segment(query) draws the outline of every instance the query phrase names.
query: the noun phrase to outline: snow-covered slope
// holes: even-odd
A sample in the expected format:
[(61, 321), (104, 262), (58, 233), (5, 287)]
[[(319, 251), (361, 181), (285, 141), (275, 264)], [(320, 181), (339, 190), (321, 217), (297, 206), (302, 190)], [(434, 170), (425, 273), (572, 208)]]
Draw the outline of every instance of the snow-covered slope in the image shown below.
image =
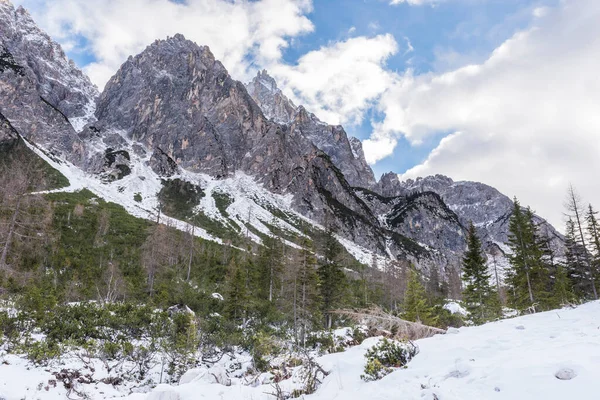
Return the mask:
[[(420, 352), (405, 368), (398, 370), (378, 381), (367, 383), (360, 379), (365, 363), (364, 352), (377, 342), (377, 338), (366, 339), (363, 343), (344, 352), (324, 356), (316, 360), (330, 373), (316, 393), (304, 398), (318, 400), (342, 399), (347, 400), (378, 399), (475, 400), (492, 399), (496, 400), (542, 399), (546, 400), (593, 399), (600, 393), (600, 381), (597, 376), (600, 359), (600, 302), (592, 302), (573, 309), (564, 309), (504, 320), (477, 327), (451, 329), (447, 334), (417, 341)], [(215, 382), (209, 375), (198, 372), (185, 376), (186, 383), (177, 386), (161, 385), (148, 394), (140, 393), (129, 396), (130, 400), (161, 400), (168, 399), (191, 400), (202, 399), (247, 400), (273, 399), (274, 387), (269, 384), (250, 386), (239, 384), (227, 386)], [(15, 400), (23, 398), (57, 399), (64, 395), (62, 388), (36, 389), (45, 387), (49, 375), (44, 369), (28, 366), (24, 361), (11, 357), (8, 364), (0, 364), (0, 398)], [(93, 399), (110, 398), (119, 392), (101, 385), (95, 388), (91, 384), (86, 391)], [(292, 389), (295, 385), (292, 378), (281, 383), (281, 388)]]
[[(306, 227), (318, 231), (325, 231), (323, 227), (292, 209), (292, 195), (277, 195), (267, 190), (252, 177), (240, 172), (226, 179), (216, 179), (208, 175), (181, 170), (169, 179), (178, 179), (198, 185), (205, 194), (196, 210), (215, 222), (233, 230), (240, 236), (248, 236), (253, 242), (262, 243), (261, 235), (278, 236), (286, 245), (297, 248)], [(86, 173), (69, 162), (50, 157), (46, 151), (26, 141), (25, 143), (39, 156), (65, 176), (71, 182), (69, 187), (55, 190), (61, 192), (73, 192), (85, 189), (89, 190), (102, 199), (121, 205), (131, 214), (140, 218), (155, 220), (159, 204), (158, 194), (163, 187), (163, 178), (157, 175), (148, 164), (150, 155), (141, 156), (136, 154), (129, 143), (130, 156), (129, 165), (131, 172), (121, 179), (113, 181), (101, 179), (95, 174)], [(365, 264), (372, 262), (373, 252), (338, 235), (339, 241), (354, 258)], [(191, 225), (184, 221), (162, 215), (162, 222), (183, 231), (192, 231)], [(208, 232), (199, 225), (192, 230), (196, 236), (222, 244), (224, 239)], [(217, 205), (215, 196), (226, 196), (228, 203), (224, 210)], [(300, 239), (294, 242), (285, 237), (295, 237)], [(378, 255), (378, 259), (383, 266), (384, 258)], [(138, 195), (141, 200), (135, 200)]]
[[(374, 337), (345, 352), (324, 356), (319, 361), (331, 373), (318, 391), (307, 399), (323, 400), (340, 399), (351, 400), (374, 399), (479, 400), (488, 399), (525, 400), (535, 399), (554, 400), (595, 398), (600, 391), (600, 381), (597, 376), (600, 359), (600, 302), (592, 302), (573, 309), (565, 309), (505, 320), (476, 327), (453, 329), (447, 334), (417, 341), (420, 351), (405, 369), (398, 370), (379, 381), (367, 383), (359, 379), (364, 365), (364, 351), (378, 341)], [(179, 394), (181, 400), (196, 399), (272, 399), (270, 387), (227, 387), (199, 382), (192, 383), (162, 390)], [(571, 380), (557, 379), (556, 375), (564, 376), (575, 375)], [(151, 398), (138, 395), (130, 398), (137, 399)]]

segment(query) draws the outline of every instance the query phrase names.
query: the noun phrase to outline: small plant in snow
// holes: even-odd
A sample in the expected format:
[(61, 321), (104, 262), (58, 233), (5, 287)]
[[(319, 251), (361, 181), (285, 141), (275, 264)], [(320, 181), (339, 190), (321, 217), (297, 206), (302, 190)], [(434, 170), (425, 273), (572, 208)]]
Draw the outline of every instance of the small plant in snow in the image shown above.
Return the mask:
[(418, 347), (411, 342), (405, 342), (401, 343), (384, 338), (377, 344), (367, 351), (365, 355), (367, 362), (365, 366), (364, 373), (361, 378), (366, 381), (372, 381), (380, 379), (392, 372), (397, 368), (404, 367), (418, 352)]

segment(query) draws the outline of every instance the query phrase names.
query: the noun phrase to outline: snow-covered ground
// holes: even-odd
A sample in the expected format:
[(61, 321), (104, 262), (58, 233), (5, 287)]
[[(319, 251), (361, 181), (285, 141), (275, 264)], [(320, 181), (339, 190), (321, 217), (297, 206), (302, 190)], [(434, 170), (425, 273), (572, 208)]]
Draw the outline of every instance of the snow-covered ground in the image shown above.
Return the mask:
[[(377, 342), (377, 338), (367, 339), (360, 345), (343, 352), (320, 357), (317, 361), (330, 373), (316, 393), (304, 398), (318, 400), (342, 399), (346, 400), (423, 399), (428, 400), (537, 399), (552, 400), (597, 398), (600, 391), (598, 368), (600, 364), (600, 302), (592, 302), (573, 309), (566, 309), (509, 319), (476, 327), (452, 329), (447, 334), (417, 341), (420, 351), (405, 369), (398, 370), (378, 381), (367, 383), (360, 379), (365, 363), (364, 352)], [(215, 382), (213, 375), (201, 369), (187, 374), (184, 384), (175, 386), (161, 385), (149, 393), (137, 393), (129, 395), (130, 400), (184, 400), (201, 399), (246, 400), (274, 399), (275, 388), (270, 384), (253, 386), (234, 384), (227, 386)], [(42, 368), (35, 368), (8, 356), (8, 364), (3, 364), (0, 357), (0, 397), (7, 400), (32, 399), (59, 399), (65, 397), (65, 390), (59, 387), (44, 389), (51, 375)], [(105, 385), (89, 386), (88, 394), (92, 399), (111, 398), (119, 392)], [(295, 386), (293, 378), (280, 384), (287, 391)]]

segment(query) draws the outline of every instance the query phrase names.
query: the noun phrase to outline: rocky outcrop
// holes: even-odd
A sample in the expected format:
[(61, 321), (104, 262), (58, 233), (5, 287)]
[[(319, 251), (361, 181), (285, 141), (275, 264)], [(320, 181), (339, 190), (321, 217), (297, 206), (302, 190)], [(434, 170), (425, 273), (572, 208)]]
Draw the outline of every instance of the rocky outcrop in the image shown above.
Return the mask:
[(275, 79), (270, 76), (265, 69), (258, 72), (257, 76), (250, 82), (246, 84), (246, 88), (249, 94), (260, 108), (266, 117), (280, 124), (287, 124), (291, 122), (298, 110), (292, 101), (287, 98), (277, 86)]
[(9, 143), (18, 140), (18, 133), (12, 126), (8, 120), (0, 113), (0, 144)]
[(265, 116), (281, 124), (292, 124), (291, 129), (297, 131), (330, 157), (332, 161), (343, 173), (346, 179), (352, 186), (370, 188), (377, 184), (374, 175), (364, 156), (361, 142), (355, 138), (349, 138), (342, 127), (329, 125), (321, 121), (302, 106), (296, 107), (288, 98), (284, 96), (274, 80), (264, 69), (246, 86), (250, 95), (259, 107)]
[(7, 1), (0, 1), (0, 27), (2, 47), (11, 54), (17, 64), (23, 67), (21, 71), (29, 77), (33, 83), (40, 96), (57, 109), (80, 128), (90, 115), (90, 111), (93, 107), (95, 99), (99, 94), (97, 89), (88, 78), (73, 62), (67, 58), (60, 45), (55, 42), (35, 24), (29, 13), (22, 7), (15, 8)]
[(85, 146), (78, 137), (71, 121), (84, 117), (85, 111), (93, 101), (97, 91), (88, 78), (69, 61), (59, 46), (37, 27), (27, 12), (21, 7), (15, 10), (10, 2), (0, 1), (0, 8), (0, 91), (2, 95), (0, 101), (0, 111), (18, 132), (24, 137), (42, 146), (49, 152), (62, 157), (78, 165), (84, 165), (86, 156)]
[[(429, 192), (435, 192), (442, 198), (444, 202), (459, 218), (461, 224), (466, 227), (471, 221), (476, 227), (479, 234), (488, 247), (506, 243), (508, 239), (508, 223), (512, 212), (513, 204), (511, 199), (491, 186), (476, 182), (464, 181), (454, 181), (450, 178), (442, 175), (437, 175), (400, 182), (397, 175), (391, 173), (383, 176), (378, 185), (378, 191), (390, 196), (406, 196), (412, 193)], [(551, 238), (551, 244), (556, 252), (561, 255), (564, 250), (563, 237), (548, 223), (542, 217), (536, 216), (536, 221), (541, 234)]]

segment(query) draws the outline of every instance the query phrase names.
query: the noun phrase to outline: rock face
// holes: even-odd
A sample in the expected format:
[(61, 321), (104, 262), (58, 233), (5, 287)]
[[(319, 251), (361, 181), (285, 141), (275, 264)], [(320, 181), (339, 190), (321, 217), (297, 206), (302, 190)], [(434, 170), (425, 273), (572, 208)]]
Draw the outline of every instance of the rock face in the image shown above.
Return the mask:
[(292, 121), (298, 109), (291, 100), (286, 97), (277, 86), (276, 81), (265, 70), (259, 72), (255, 78), (250, 83), (246, 84), (246, 88), (249, 94), (261, 109), (265, 117), (281, 124), (287, 124)]
[[(182, 177), (200, 173), (219, 179), (232, 177), (239, 173), (248, 175), (270, 192), (289, 196), (291, 208), (318, 224), (333, 226), (342, 237), (378, 254), (415, 262), (423, 269), (438, 268), (443, 278), (445, 267), (458, 265), (465, 247), (465, 228), (470, 221), (474, 222), (488, 247), (500, 249), (507, 237), (507, 226), (512, 204), (510, 199), (489, 186), (472, 182), (455, 182), (443, 175), (403, 182), (393, 173), (385, 174), (378, 183), (366, 162), (360, 141), (347, 135), (342, 127), (328, 125), (301, 106), (297, 107), (283, 95), (272, 78), (264, 70), (248, 85), (235, 81), (207, 47), (199, 46), (180, 35), (154, 42), (138, 55), (129, 58), (111, 79), (101, 95), (83, 74), (67, 59), (58, 45), (37, 28), (25, 10), (15, 9), (5, 0), (0, 1), (0, 142), (13, 140), (19, 134), (58, 157), (66, 159), (108, 184), (120, 180), (141, 166), (163, 177)], [(542, 224), (547, 234), (555, 239), (557, 250), (561, 245), (561, 237), (549, 224)]]
[[(411, 193), (426, 192), (433, 192), (438, 194), (444, 202), (459, 218), (460, 223), (465, 227), (472, 221), (483, 241), (487, 243), (488, 248), (506, 243), (508, 239), (508, 224), (512, 211), (513, 204), (511, 199), (491, 186), (476, 182), (462, 181), (455, 182), (451, 178), (441, 175), (437, 175), (400, 182), (397, 175), (391, 173), (383, 176), (378, 185), (378, 190), (382, 193), (392, 196), (405, 196)], [(561, 254), (563, 247), (562, 237), (553, 227), (540, 217), (536, 216), (536, 221), (542, 234), (549, 237), (554, 250)]]
[(0, 113), (0, 146), (9, 145), (13, 143), (18, 140), (18, 134), (16, 130), (12, 126), (10, 122)]
[(376, 182), (373, 172), (366, 162), (360, 140), (352, 137), (349, 139), (342, 126), (331, 126), (321, 121), (313, 114), (307, 111), (303, 106), (297, 107), (283, 94), (272, 77), (268, 75), (267, 71), (263, 70), (246, 86), (250, 95), (259, 107), (265, 116), (281, 124), (291, 124), (293, 129), (306, 138), (331, 158), (333, 162), (343, 173), (347, 181), (353, 186), (369, 188), (374, 186)]
[(4, 50), (11, 53), (17, 64), (23, 66), (23, 72), (31, 77), (34, 84), (39, 93), (44, 99), (55, 107), (71, 121), (77, 124), (77, 128), (81, 128), (84, 120), (90, 116), (96, 98), (99, 94), (97, 89), (73, 62), (67, 58), (61, 47), (37, 26), (27, 11), (21, 7), (14, 9), (10, 2), (0, 0), (0, 31), (3, 35), (0, 39)]
[(87, 110), (92, 107), (97, 91), (86, 76), (67, 58), (61, 48), (36, 26), (27, 11), (20, 7), (16, 11), (10, 2), (3, 0), (0, 4), (0, 89), (1, 95), (0, 111), (20, 134), (46, 148), (49, 152), (62, 156), (78, 165), (84, 164), (85, 156), (85, 149), (73, 126), (80, 127), (86, 117)]

